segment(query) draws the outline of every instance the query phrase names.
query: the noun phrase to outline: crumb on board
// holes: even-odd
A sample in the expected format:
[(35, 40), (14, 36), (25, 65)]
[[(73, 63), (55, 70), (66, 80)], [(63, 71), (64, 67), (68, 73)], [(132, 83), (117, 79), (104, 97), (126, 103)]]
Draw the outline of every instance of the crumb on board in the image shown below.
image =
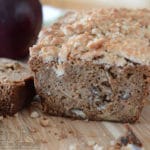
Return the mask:
[(69, 130), (68, 132), (69, 134), (73, 134), (75, 133), (71, 130)]
[(88, 119), (83, 120), (86, 122), (87, 122), (90, 120)]
[(33, 133), (36, 133), (37, 131), (37, 129), (33, 127), (28, 127), (29, 131)]
[(69, 150), (77, 150), (76, 145), (77, 144), (73, 144), (69, 145)]
[(40, 125), (43, 127), (48, 127), (49, 125), (49, 119), (44, 117), (42, 118), (40, 118)]
[(62, 124), (64, 124), (64, 121), (62, 120), (59, 122)]
[(115, 141), (113, 139), (111, 142), (110, 140), (110, 145), (115, 145)]
[(54, 135), (58, 135), (55, 131)]
[(68, 136), (68, 135), (62, 132), (59, 136), (59, 140), (62, 140), (67, 138)]
[(41, 139), (41, 142), (43, 143), (47, 143), (49, 142), (45, 139)]
[(93, 150), (103, 150), (103, 147), (98, 144), (96, 144), (93, 146)]
[(93, 140), (89, 140), (87, 143), (88, 146), (92, 146), (96, 144), (97, 143)]
[(36, 111), (32, 111), (30, 115), (31, 118), (36, 118), (40, 117), (40, 114)]

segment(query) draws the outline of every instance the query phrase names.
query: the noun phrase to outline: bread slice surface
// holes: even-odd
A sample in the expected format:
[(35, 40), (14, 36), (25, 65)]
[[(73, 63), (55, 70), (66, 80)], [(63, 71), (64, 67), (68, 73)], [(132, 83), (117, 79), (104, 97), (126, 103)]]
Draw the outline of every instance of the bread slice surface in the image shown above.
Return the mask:
[(33, 81), (33, 76), (27, 64), (22, 63), (18, 61), (13, 60), (4, 58), (0, 58), (0, 91), (1, 95), (0, 100), (0, 115), (6, 116), (8, 115), (12, 116), (13, 115), (29, 104), (35, 94), (34, 82)]

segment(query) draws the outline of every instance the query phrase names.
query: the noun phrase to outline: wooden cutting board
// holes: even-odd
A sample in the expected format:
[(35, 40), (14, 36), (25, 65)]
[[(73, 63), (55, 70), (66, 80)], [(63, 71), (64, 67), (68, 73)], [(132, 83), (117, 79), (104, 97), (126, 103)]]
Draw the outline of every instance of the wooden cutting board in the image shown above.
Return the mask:
[[(31, 105), (29, 109), (24, 110), (17, 115), (13, 117), (4, 118), (4, 119), (0, 121), (0, 150), (101, 150), (93, 148), (99, 147), (103, 147), (103, 150), (107, 149), (108, 146), (116, 139), (124, 134), (125, 130), (125, 125), (118, 123), (86, 121), (74, 120), (57, 117), (47, 116), (41, 113), (41, 112), (37, 107), (37, 105)], [(150, 102), (144, 109), (141, 116), (140, 121), (135, 124), (131, 125), (130, 126), (137, 137), (140, 139), (144, 146), (145, 150), (150, 150)], [(38, 114), (33, 112), (37, 111), (40, 116), (35, 118), (31, 118), (31, 113), (34, 117)]]

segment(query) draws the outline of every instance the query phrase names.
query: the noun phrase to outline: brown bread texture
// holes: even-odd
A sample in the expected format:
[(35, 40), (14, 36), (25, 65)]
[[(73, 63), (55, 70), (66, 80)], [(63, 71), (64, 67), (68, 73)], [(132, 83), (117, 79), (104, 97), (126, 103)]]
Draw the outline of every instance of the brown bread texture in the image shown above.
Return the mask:
[(28, 66), (27, 65), (14, 60), (4, 58), (0, 58), (0, 96), (1, 94), (0, 101), (0, 115), (3, 116), (7, 116), (7, 115), (11, 116), (15, 114), (19, 111), (24, 107), (28, 105), (32, 99), (35, 94), (35, 91), (33, 77), (31, 72)]
[(30, 59), (29, 63), (31, 68), (34, 73), (34, 81), (36, 89), (42, 100), (43, 110), (51, 115), (71, 117), (79, 119), (100, 120), (104, 120), (122, 122), (134, 122), (138, 120), (144, 104), (148, 98), (150, 86), (150, 10), (146, 9), (137, 10), (121, 9), (96, 9), (98, 10), (82, 11), (76, 11), (68, 13), (51, 26), (46, 28), (41, 31), (37, 44), (30, 49)]

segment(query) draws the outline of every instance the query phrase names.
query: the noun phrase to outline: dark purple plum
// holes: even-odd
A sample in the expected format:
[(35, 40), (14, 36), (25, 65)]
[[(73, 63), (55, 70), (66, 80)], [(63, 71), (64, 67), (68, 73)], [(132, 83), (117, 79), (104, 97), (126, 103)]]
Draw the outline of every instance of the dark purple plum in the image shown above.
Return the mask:
[(40, 2), (37, 0), (0, 0), (0, 57), (6, 57), (15, 59), (19, 59), (26, 58), (28, 55), (29, 51), (29, 47), (36, 42), (37, 36), (41, 28), (42, 24), (42, 8)]

